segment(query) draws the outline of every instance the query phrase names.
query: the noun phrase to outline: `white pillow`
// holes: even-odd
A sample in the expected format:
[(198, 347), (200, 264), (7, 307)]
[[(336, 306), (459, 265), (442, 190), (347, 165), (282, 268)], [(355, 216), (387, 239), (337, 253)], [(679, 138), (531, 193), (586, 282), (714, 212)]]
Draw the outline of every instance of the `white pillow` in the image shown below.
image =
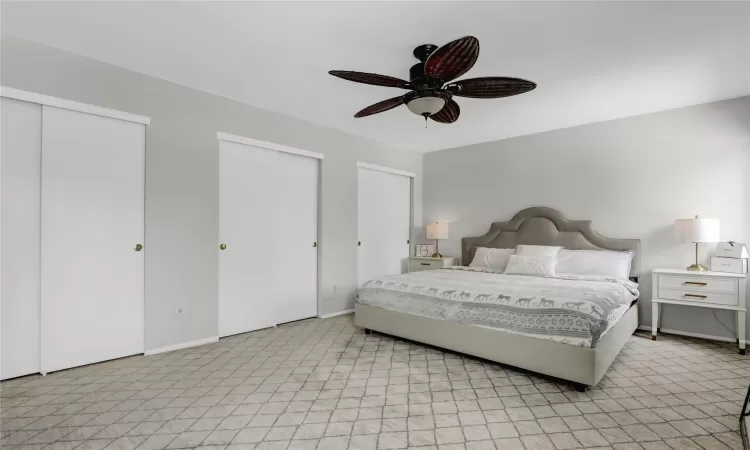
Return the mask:
[(558, 253), (556, 271), (559, 274), (573, 275), (606, 276), (622, 279), (629, 279), (632, 260), (635, 251), (580, 250), (571, 250), (563, 249)]
[(516, 255), (523, 256), (545, 256), (556, 257), (559, 252), (563, 247), (559, 246), (549, 246), (527, 245), (518, 245), (516, 248)]
[(470, 267), (485, 267), (498, 270), (504, 270), (508, 263), (509, 257), (515, 253), (515, 249), (501, 249), (478, 247), (475, 252), (474, 257), (470, 263)]
[(543, 276), (549, 276), (554, 277), (555, 273), (556, 257), (552, 256), (527, 256), (511, 255), (504, 274), (528, 275)]

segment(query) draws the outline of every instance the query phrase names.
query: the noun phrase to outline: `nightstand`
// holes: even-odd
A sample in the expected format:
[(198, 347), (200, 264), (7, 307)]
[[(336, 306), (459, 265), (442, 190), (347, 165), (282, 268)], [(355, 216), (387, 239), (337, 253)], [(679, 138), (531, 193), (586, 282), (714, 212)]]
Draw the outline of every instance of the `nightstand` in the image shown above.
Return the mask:
[(409, 272), (415, 272), (427, 270), (431, 270), (449, 267), (456, 265), (456, 258), (446, 258), (418, 257), (409, 257)]
[(661, 309), (663, 304), (718, 309), (735, 311), (737, 319), (737, 336), (740, 354), (745, 354), (746, 283), (744, 274), (717, 272), (697, 272), (680, 269), (655, 269), (652, 273), (652, 340), (656, 339), (660, 318)]

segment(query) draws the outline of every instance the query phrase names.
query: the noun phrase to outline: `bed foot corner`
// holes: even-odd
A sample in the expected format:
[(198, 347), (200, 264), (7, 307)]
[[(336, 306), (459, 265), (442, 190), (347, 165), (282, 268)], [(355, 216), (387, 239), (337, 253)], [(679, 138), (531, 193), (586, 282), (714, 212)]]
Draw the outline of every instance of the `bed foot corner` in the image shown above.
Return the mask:
[(373, 332), (370, 329), (364, 328), (364, 331), (366, 335), (369, 335)]
[(575, 391), (580, 392), (585, 392), (585, 391), (587, 387), (585, 384), (579, 383), (573, 383), (573, 388), (574, 386)]

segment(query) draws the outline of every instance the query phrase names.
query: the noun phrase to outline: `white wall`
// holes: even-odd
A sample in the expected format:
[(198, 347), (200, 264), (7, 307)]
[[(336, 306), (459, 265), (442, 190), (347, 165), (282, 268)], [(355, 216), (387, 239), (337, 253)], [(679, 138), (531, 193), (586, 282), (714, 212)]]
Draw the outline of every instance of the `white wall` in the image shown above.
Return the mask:
[[(658, 267), (686, 267), (694, 258), (694, 245), (675, 242), (673, 235), (674, 220), (699, 214), (720, 219), (722, 240), (750, 241), (750, 96), (737, 99), (453, 149), (425, 154), (424, 164), (424, 218), (426, 222), (446, 221), (451, 223), (449, 240), (440, 244), (441, 253), (450, 256), (460, 256), (460, 237), (484, 235), (492, 221), (507, 221), (519, 210), (532, 206), (547, 206), (557, 209), (570, 219), (590, 219), (597, 230), (606, 236), (642, 239), (641, 325), (650, 324), (651, 269)], [(734, 329), (733, 315), (725, 314), (718, 316), (731, 330), (725, 329), (708, 311), (666, 306), (663, 328), (730, 338)], [(708, 255), (716, 245), (702, 244), (701, 259), (708, 266)]]
[[(352, 308), (357, 285), (357, 161), (364, 161), (417, 173), (414, 192), (415, 223), (421, 223), (421, 189), (422, 155), (414, 152), (395, 150), (383, 144), (268, 111), (10, 36), (2, 35), (0, 80), (3, 85), (151, 117), (151, 124), (147, 129), (146, 176), (146, 237), (145, 244), (146, 350), (217, 336), (218, 192), (218, 146), (216, 132), (220, 131), (324, 153), (322, 168), (322, 237), (319, 248), (322, 260), (322, 315)], [(184, 307), (184, 315), (176, 316), (175, 309)]]

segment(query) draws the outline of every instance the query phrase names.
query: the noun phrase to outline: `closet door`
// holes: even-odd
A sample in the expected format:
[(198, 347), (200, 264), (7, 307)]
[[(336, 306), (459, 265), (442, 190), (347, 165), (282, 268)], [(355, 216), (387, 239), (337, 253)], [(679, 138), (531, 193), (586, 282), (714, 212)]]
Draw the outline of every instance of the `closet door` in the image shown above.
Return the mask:
[(278, 206), (277, 191), (284, 189), (275, 176), (276, 152), (237, 143), (220, 140), (219, 209), (220, 245), (219, 264), (219, 335), (223, 337), (276, 325), (274, 264), (272, 259), (278, 243), (275, 232), (275, 218)]
[(410, 177), (367, 168), (358, 167), (358, 225), (360, 246), (358, 256), (358, 269), (360, 286), (367, 281), (379, 276), (398, 274), (402, 273), (402, 259), (409, 257), (409, 244), (411, 196), (410, 189), (411, 182)]
[(277, 236), (275, 240), (276, 247), (273, 252), (276, 281), (276, 297), (277, 323), (283, 323), (317, 316), (318, 256), (317, 252), (318, 228), (318, 205), (319, 159), (286, 153), (278, 152), (276, 156), (276, 184), (284, 187), (276, 189), (277, 201), (275, 232)]
[(120, 120), (44, 106), (42, 126), (41, 275), (42, 373), (140, 353), (144, 351), (144, 259), (139, 247), (144, 241), (144, 185), (145, 125)]
[(2, 182), (2, 233), (0, 240), (3, 261), (0, 282), (2, 293), (2, 322), (0, 326), (2, 334), (2, 369), (0, 380), (40, 372), (40, 200), (41, 178), (41, 105), (2, 97), (0, 105), (2, 112), (1, 144), (2, 172), (0, 178)]

